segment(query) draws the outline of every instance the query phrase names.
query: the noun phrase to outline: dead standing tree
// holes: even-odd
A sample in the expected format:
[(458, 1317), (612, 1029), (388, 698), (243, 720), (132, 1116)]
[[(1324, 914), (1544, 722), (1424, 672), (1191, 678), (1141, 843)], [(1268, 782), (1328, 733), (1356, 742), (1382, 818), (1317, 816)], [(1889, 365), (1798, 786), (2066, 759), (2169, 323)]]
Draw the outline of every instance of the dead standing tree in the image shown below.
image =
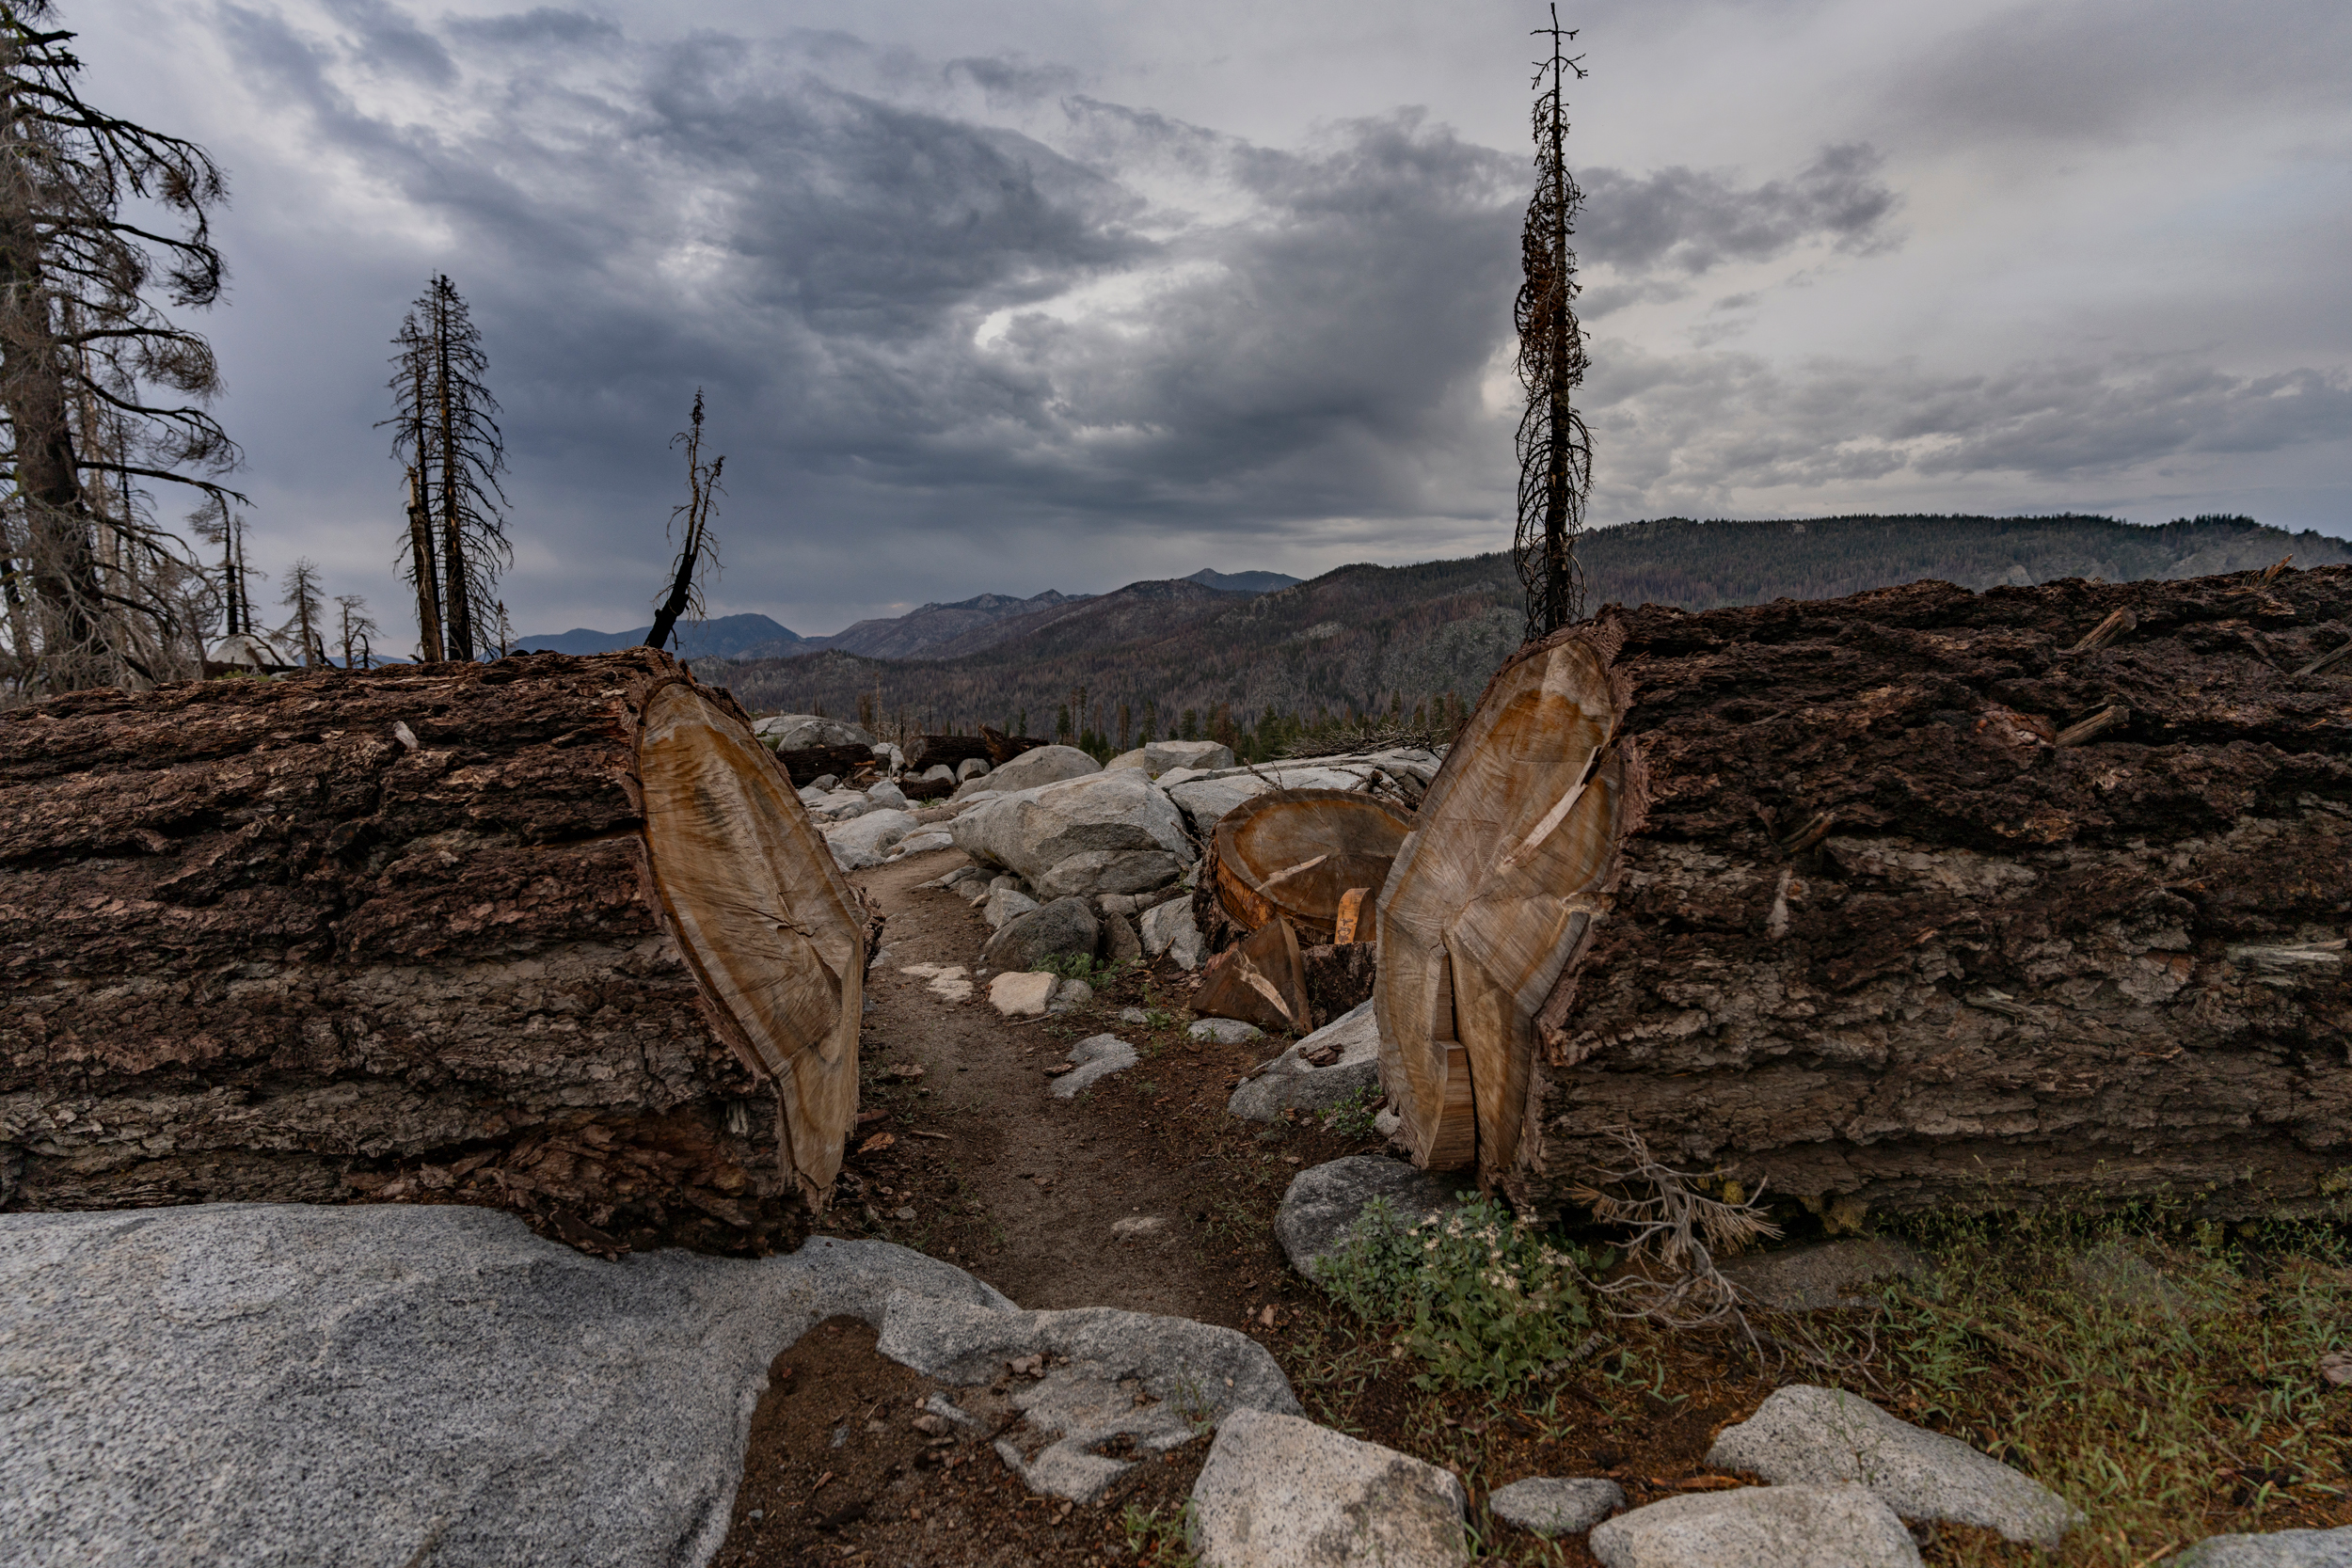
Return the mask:
[(446, 275), (436, 275), (396, 335), (394, 394), (394, 456), (406, 465), (409, 492), (405, 571), (419, 590), (420, 657), (470, 659), (484, 647), (496, 620), (496, 580), (513, 554), (502, 525), (505, 499), (497, 476), (505, 468), (501, 433), (493, 417), (499, 406), (486, 387), (487, 358), (467, 305)]
[(1552, 40), (1551, 56), (1540, 66), (1534, 117), (1537, 178), (1522, 234), (1523, 283), (1514, 306), (1518, 345), (1518, 368), (1528, 399), (1517, 440), (1520, 464), (1514, 559), (1527, 594), (1527, 639), (1546, 636), (1581, 617), (1583, 584), (1574, 550), (1590, 485), (1591, 455), (1588, 432), (1571, 399), (1588, 365), (1576, 310), (1575, 255), (1569, 244), (1582, 194), (1565, 164), (1565, 80), (1586, 75), (1580, 59), (1564, 56), (1563, 44), (1577, 33), (1559, 28), (1555, 6), (1551, 26), (1536, 32)]
[[(183, 309), (208, 307), (220, 296), (224, 266), (209, 237), (208, 212), (226, 198), (222, 174), (200, 147), (102, 112), (81, 98), (71, 33), (45, 27), (55, 12), (48, 0), (0, 0), (0, 405), (9, 492), (0, 509), (0, 556), (20, 689), (61, 690), (104, 684), (150, 684), (196, 673), (213, 590), (183, 540), (151, 519), (142, 485), (152, 481), (192, 486), (215, 503), (232, 498), (215, 479), (235, 464), (238, 451), (202, 406), (220, 388), (216, 366), (205, 340), (168, 322), (151, 296)], [(124, 215), (126, 203), (148, 207), (179, 221), (180, 233), (160, 233)]]
[(704, 465), (699, 456), (705, 410), (703, 391), (698, 388), (691, 407), (690, 429), (673, 437), (672, 448), (685, 444), (689, 484), (689, 500), (673, 509), (668, 531), (675, 536), (682, 521), (683, 532), (668, 594), (659, 608), (644, 645), (658, 649), (664, 647), (681, 615), (700, 619), (705, 613), (702, 590), (702, 568), (716, 564), (716, 546), (709, 531), (709, 519), (721, 486), (723, 454)]

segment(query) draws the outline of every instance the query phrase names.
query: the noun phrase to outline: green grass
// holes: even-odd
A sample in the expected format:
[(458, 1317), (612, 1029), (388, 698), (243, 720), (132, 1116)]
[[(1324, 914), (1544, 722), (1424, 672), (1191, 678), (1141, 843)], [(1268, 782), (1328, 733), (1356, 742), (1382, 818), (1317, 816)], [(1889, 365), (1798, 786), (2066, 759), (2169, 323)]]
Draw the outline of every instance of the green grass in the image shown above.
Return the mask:
[[(2056, 1215), (1937, 1221), (1915, 1227), (1914, 1239), (1937, 1264), (1931, 1282), (1888, 1286), (1867, 1312), (1841, 1315), (1815, 1329), (1822, 1373), (1907, 1419), (1946, 1432), (2041, 1480), (2090, 1516), (2058, 1554), (2064, 1563), (2132, 1568), (2210, 1534), (2344, 1522), (2352, 1447), (2352, 1391), (2328, 1383), (2321, 1362), (2352, 1343), (2352, 1255), (2341, 1231), (2328, 1226), (2271, 1226), (2227, 1233), (2217, 1227), (2172, 1226), (2146, 1213), (2105, 1218)], [(2047, 1560), (1972, 1535), (1945, 1544), (1931, 1560), (1963, 1564)]]

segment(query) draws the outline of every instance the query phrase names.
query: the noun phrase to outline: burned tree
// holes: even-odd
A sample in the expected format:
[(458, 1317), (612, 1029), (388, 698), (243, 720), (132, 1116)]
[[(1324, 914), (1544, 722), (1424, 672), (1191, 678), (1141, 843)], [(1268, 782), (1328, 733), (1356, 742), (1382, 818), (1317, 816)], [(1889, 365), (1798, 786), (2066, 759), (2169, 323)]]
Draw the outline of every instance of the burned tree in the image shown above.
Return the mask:
[(1514, 306), (1518, 339), (1518, 370), (1528, 398), (1516, 441), (1519, 461), (1514, 561), (1526, 593), (1528, 640), (1546, 636), (1582, 615), (1583, 578), (1574, 552), (1592, 476), (1589, 435), (1571, 400), (1588, 364), (1574, 305), (1579, 289), (1570, 240), (1582, 194), (1565, 164), (1565, 80), (1586, 75), (1580, 57), (1565, 57), (1563, 43), (1578, 35), (1559, 27), (1554, 6), (1551, 27), (1536, 30), (1554, 45), (1534, 82), (1538, 93), (1533, 114), (1537, 178), (1522, 233), (1523, 283)]
[(644, 644), (657, 649), (664, 647), (681, 615), (701, 619), (705, 613), (701, 577), (706, 566), (716, 566), (716, 546), (709, 532), (709, 518), (721, 487), (723, 453), (706, 465), (699, 456), (705, 413), (703, 391), (698, 388), (691, 409), (690, 428), (672, 438), (673, 449), (683, 443), (687, 461), (688, 499), (673, 510), (666, 532), (680, 539), (669, 591), (658, 610)]
[[(209, 307), (221, 293), (224, 263), (209, 239), (208, 214), (226, 198), (222, 174), (200, 147), (103, 112), (81, 97), (72, 33), (45, 26), (55, 13), (48, 0), (0, 0), (0, 415), (10, 493), (0, 512), (0, 557), (19, 692), (153, 683), (196, 673), (214, 592), (183, 539), (152, 518), (149, 483), (189, 486), (215, 503), (233, 495), (216, 482), (237, 461), (237, 450), (203, 405), (220, 389), (217, 370), (205, 340), (167, 320), (155, 298), (183, 309)], [(124, 208), (154, 210), (177, 222), (178, 233), (158, 232)]]
[(302, 666), (315, 668), (327, 666), (320, 632), (325, 622), (316, 563), (307, 558), (297, 558), (286, 571), (285, 589), (279, 604), (293, 612), (289, 622), (278, 630), (280, 639), (291, 637), (299, 650), (298, 659)]
[(382, 629), (368, 610), (364, 595), (340, 594), (335, 599), (340, 621), (339, 639), (345, 669), (363, 669), (373, 664), (371, 638)]
[(487, 359), (468, 306), (446, 275), (436, 275), (405, 318), (395, 339), (394, 417), (394, 457), (405, 465), (408, 500), (404, 571), (417, 587), (421, 659), (469, 659), (485, 648), (496, 620), (496, 580), (513, 555), (502, 523), (505, 499), (498, 480), (505, 466), (501, 433), (494, 418), (499, 406), (486, 387)]

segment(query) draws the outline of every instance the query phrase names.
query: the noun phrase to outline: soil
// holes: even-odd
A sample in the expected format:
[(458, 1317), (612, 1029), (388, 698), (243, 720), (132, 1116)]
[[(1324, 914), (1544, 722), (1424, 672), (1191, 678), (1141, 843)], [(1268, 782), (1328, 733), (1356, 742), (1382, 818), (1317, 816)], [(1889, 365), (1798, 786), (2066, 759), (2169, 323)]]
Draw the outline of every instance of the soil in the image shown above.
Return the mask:
[[(1102, 1306), (1187, 1317), (1248, 1332), (1277, 1357), (1312, 1419), (1453, 1468), (1468, 1487), (1482, 1560), (1591, 1565), (1580, 1537), (1553, 1542), (1494, 1522), (1483, 1506), (1492, 1489), (1530, 1476), (1611, 1476), (1634, 1505), (1739, 1482), (1702, 1463), (1719, 1430), (1748, 1416), (1775, 1386), (1818, 1379), (1796, 1361), (1760, 1361), (1729, 1336), (1665, 1336), (1613, 1326), (1615, 1347), (1535, 1392), (1512, 1400), (1416, 1387), (1409, 1360), (1290, 1271), (1271, 1230), (1281, 1195), (1299, 1168), (1383, 1146), (1307, 1121), (1266, 1127), (1225, 1113), (1234, 1084), (1289, 1043), (1278, 1037), (1228, 1046), (1188, 1038), (1190, 976), (1163, 964), (1103, 986), (1089, 1010), (1013, 1023), (991, 1009), (977, 962), (987, 927), (962, 898), (925, 884), (965, 862), (943, 849), (855, 876), (883, 919), (882, 955), (868, 976), (860, 1126), (819, 1232), (888, 1240), (957, 1263), (1028, 1308)], [(714, 1561), (727, 1568), (798, 1568), (802, 1564), (1174, 1564), (1184, 1561), (1180, 1517), (1209, 1440), (1138, 1465), (1094, 1506), (1033, 1497), (990, 1449), (1002, 1418), (938, 1437), (912, 1424), (936, 1385), (874, 1354), (874, 1331), (847, 1318), (821, 1325), (779, 1357), (756, 1412), (731, 1533)], [(1050, 1070), (1079, 1039), (1111, 1031), (1136, 1046), (1143, 1060), (1064, 1101), (1049, 1096)], [(2039, 1555), (1962, 1526), (1923, 1529), (1927, 1561), (2033, 1561)], [(984, 1414), (990, 1390), (947, 1390), (961, 1409)], [(1117, 1222), (1146, 1216), (1162, 1223), (1131, 1238), (1113, 1231)], [(970, 993), (954, 999), (942, 973), (960, 969)], [(2281, 1515), (2268, 1528), (2343, 1521)], [(1130, 1006), (1152, 1014), (1146, 1026), (1120, 1021)]]

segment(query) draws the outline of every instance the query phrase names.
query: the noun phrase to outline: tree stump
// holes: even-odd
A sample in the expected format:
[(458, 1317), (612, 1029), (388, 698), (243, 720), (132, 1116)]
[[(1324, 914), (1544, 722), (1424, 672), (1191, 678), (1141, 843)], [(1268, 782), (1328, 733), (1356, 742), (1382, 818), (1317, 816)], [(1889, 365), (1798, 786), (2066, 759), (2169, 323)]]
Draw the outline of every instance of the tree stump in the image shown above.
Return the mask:
[(674, 1243), (751, 1252), (790, 1243), (830, 1187), (854, 1110), (865, 942), (861, 907), (739, 708), (663, 654), (644, 648), (584, 658), (561, 655), (73, 694), (0, 718), (0, 1209), (84, 1209), (223, 1200), (404, 1198), (506, 1205), (564, 1238), (600, 1248)]
[(1256, 931), (1279, 915), (1288, 919), (1305, 942), (1328, 944), (1333, 941), (1343, 901), (1352, 890), (1381, 887), (1413, 821), (1412, 814), (1391, 802), (1360, 791), (1323, 788), (1277, 790), (1249, 798), (1230, 811), (1215, 826), (1211, 880), (1227, 916), (1243, 931)]
[(1468, 1168), (1540, 1212), (1563, 1207), (1577, 1181), (1621, 1163), (1629, 1131), (1658, 1156), (1803, 1201), (1843, 1226), (1872, 1210), (2113, 1202), (2164, 1193), (2213, 1216), (2326, 1212), (2352, 1187), (2352, 996), (2344, 963), (2352, 903), (2352, 687), (2326, 657), (2352, 641), (2352, 567), (2284, 575), (1967, 592), (1933, 581), (1831, 600), (1689, 612), (1619, 607), (1523, 650), (1499, 672), (1431, 789), (1379, 901), (1382, 1077), (1421, 1164)]

